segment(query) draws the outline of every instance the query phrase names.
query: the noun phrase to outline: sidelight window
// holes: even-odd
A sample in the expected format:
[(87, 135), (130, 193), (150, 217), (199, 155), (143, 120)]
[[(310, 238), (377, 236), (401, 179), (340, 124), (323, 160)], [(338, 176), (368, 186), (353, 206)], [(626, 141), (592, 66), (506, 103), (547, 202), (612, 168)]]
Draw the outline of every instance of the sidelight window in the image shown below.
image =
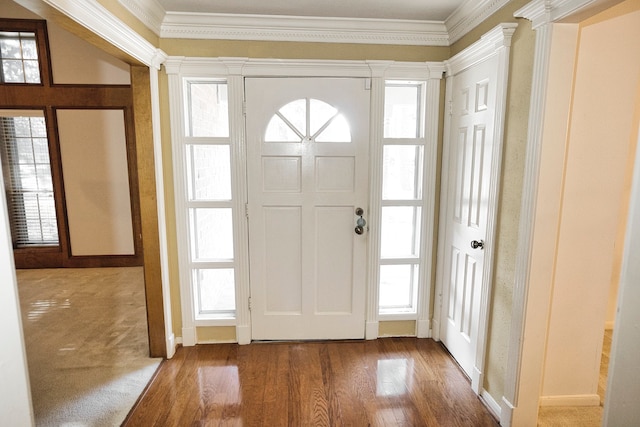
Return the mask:
[(235, 257), (234, 252), (232, 187), (231, 178), (231, 145), (229, 135), (229, 115), (227, 82), (223, 80), (185, 80), (185, 109), (187, 113), (184, 145), (187, 173), (187, 211), (189, 235), (189, 261), (195, 313), (195, 320), (235, 319)]
[(416, 315), (418, 292), (421, 271), (419, 267), (423, 243), (422, 232), (424, 157), (424, 127), (422, 118), (424, 109), (424, 82), (387, 81), (385, 88), (382, 189), (381, 235), (379, 269), (379, 315)]

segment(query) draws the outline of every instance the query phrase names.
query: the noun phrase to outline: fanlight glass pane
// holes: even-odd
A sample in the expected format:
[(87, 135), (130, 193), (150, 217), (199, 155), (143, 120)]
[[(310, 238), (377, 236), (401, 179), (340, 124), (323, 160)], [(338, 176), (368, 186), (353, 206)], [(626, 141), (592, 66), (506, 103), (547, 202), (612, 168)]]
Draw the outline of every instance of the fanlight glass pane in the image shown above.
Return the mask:
[(235, 310), (235, 292), (234, 269), (199, 269), (194, 271), (194, 282), (196, 285), (196, 293), (198, 312), (200, 314), (213, 314), (217, 312), (224, 311), (230, 312)]
[(188, 157), (189, 195), (189, 200), (231, 200), (232, 196), (231, 189), (230, 148), (228, 145), (188, 145)]
[(380, 266), (380, 275), (379, 308), (382, 315), (387, 311), (410, 313), (415, 312), (417, 295), (418, 271), (418, 266), (413, 263), (408, 265), (384, 265)]
[(346, 119), (332, 106), (322, 101), (315, 99), (298, 99), (283, 106), (270, 120), (267, 126), (265, 137), (265, 142), (300, 142), (304, 139), (311, 139), (317, 142), (351, 142), (350, 128)]
[(289, 125), (278, 115), (274, 115), (271, 119), (267, 127), (265, 138), (265, 142), (302, 142), (302, 137), (295, 133)]
[(294, 128), (302, 135), (307, 135), (307, 99), (299, 99), (294, 101), (293, 101), (280, 108), (279, 112), (284, 118), (292, 124)]
[(384, 127), (384, 138), (415, 138), (420, 137), (420, 108), (421, 84), (412, 84), (408, 83), (401, 85), (386, 85), (385, 90)]
[(315, 135), (332, 117), (336, 115), (337, 109), (325, 102), (315, 99), (310, 99), (310, 135)]
[(383, 200), (420, 200), (422, 197), (422, 177), (423, 147), (414, 145), (385, 145), (383, 153)]
[(351, 142), (351, 136), (349, 124), (343, 115), (337, 115), (331, 122), (315, 139), (318, 142), (344, 142), (346, 143)]
[(421, 207), (403, 206), (399, 207), (382, 207), (381, 235), (381, 258), (407, 258), (419, 256), (419, 248), (421, 224)]
[(229, 137), (228, 97), (227, 82), (187, 82), (188, 109), (188, 125), (186, 130), (187, 136), (196, 137)]
[(192, 261), (223, 260), (232, 260), (234, 255), (233, 238), (232, 208), (190, 208), (190, 221), (192, 256)]

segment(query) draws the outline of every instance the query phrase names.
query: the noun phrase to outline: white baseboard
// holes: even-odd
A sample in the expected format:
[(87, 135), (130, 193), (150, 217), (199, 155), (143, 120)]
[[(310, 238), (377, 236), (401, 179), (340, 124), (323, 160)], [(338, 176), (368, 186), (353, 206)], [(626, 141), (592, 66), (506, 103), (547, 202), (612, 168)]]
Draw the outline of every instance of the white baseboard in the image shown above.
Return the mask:
[(417, 320), (416, 330), (417, 334), (417, 338), (431, 338), (430, 321), (428, 320)]
[(597, 394), (587, 394), (585, 395), (570, 395), (548, 396), (541, 396), (539, 401), (540, 406), (600, 406), (600, 396)]
[(196, 335), (196, 330), (195, 326), (190, 328), (182, 328), (182, 342), (183, 346), (192, 346), (196, 345), (197, 340)]
[(472, 370), (471, 383), (472, 390), (478, 395), (480, 395), (484, 391), (483, 386), (483, 374), (475, 365)]
[(175, 334), (171, 333), (167, 338), (166, 343), (167, 349), (166, 347), (167, 355), (167, 359), (171, 359), (175, 354), (176, 348), (176, 339)]
[(485, 404), (485, 405), (496, 418), (496, 419), (501, 420), (501, 415), (502, 409), (493, 397), (483, 388), (480, 394), (481, 399)]
[(500, 425), (503, 427), (511, 427), (514, 413), (515, 407), (507, 398), (503, 396), (502, 399), (500, 417)]
[(366, 340), (370, 340), (377, 339), (378, 337), (379, 328), (379, 324), (378, 320), (373, 322), (366, 322), (365, 331), (365, 338)]
[(238, 344), (243, 345), (250, 344), (251, 342), (251, 330), (250, 326), (236, 326), (236, 337)]
[(217, 340), (213, 339), (215, 340), (208, 340), (198, 341), (199, 346), (200, 345), (215, 344), (235, 344), (236, 342), (237, 341), (232, 339), (230, 340)]

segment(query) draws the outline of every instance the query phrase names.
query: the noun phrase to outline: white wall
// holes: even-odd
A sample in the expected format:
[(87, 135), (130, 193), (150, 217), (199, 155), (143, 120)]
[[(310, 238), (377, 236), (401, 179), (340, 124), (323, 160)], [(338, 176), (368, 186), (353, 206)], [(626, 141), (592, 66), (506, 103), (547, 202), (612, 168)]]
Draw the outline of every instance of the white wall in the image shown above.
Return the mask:
[(625, 221), (628, 191), (625, 185), (631, 173), (628, 160), (636, 141), (629, 138), (634, 134), (635, 89), (640, 75), (640, 55), (637, 50), (622, 41), (640, 40), (640, 11), (582, 26), (580, 35), (571, 114), (567, 140), (554, 271), (552, 282), (551, 307), (541, 404), (557, 405), (578, 404), (599, 404), (597, 390), (602, 342), (612, 278), (616, 278), (615, 269), (620, 266), (616, 261), (620, 223)]
[(92, 255), (134, 255), (134, 247), (125, 134), (124, 114), (122, 110), (57, 110), (66, 202), (71, 244), (71, 251), (73, 256)]
[[(17, 284), (13, 259), (13, 251), (8, 220), (6, 200), (2, 195), (0, 199), (0, 335), (2, 339), (0, 350), (0, 424), (10, 426), (23, 426), (27, 427), (33, 425), (33, 417), (29, 382), (17, 289)], [(4, 195), (4, 187), (0, 180), (0, 188)], [(1, 164), (0, 166), (0, 176), (2, 176)]]

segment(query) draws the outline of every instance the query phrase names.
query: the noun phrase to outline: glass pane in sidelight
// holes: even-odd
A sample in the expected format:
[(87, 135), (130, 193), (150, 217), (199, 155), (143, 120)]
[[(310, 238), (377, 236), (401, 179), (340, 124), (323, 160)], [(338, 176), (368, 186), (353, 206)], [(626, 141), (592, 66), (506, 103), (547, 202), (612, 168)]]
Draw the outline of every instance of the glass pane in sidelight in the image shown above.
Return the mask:
[(192, 256), (192, 261), (219, 260), (232, 260), (234, 255), (233, 238), (232, 208), (191, 208), (190, 212)]
[(194, 271), (195, 280), (197, 291), (197, 299), (198, 312), (201, 314), (209, 314), (222, 311), (231, 311), (235, 310), (235, 292), (234, 269), (199, 269)]
[(230, 146), (226, 145), (187, 145), (188, 155), (189, 199), (201, 201), (210, 200), (232, 200), (231, 182)]
[(386, 85), (385, 90), (384, 127), (384, 138), (416, 138), (420, 136), (420, 122), (419, 118), (421, 86), (420, 84), (411, 84), (407, 83), (402, 85)]
[(188, 108), (189, 115), (188, 117), (187, 136), (196, 137), (229, 137), (228, 97), (227, 82), (187, 82)]
[(385, 145), (383, 152), (383, 189), (382, 196), (383, 200), (420, 200), (422, 197), (422, 177), (423, 147), (415, 145)]
[(382, 207), (381, 234), (381, 258), (405, 258), (418, 257), (420, 253), (419, 247), (421, 224), (421, 208), (412, 206)]
[(395, 312), (415, 312), (417, 293), (418, 266), (413, 264), (407, 265), (384, 265), (380, 266), (379, 308), (381, 312), (392, 310)]

